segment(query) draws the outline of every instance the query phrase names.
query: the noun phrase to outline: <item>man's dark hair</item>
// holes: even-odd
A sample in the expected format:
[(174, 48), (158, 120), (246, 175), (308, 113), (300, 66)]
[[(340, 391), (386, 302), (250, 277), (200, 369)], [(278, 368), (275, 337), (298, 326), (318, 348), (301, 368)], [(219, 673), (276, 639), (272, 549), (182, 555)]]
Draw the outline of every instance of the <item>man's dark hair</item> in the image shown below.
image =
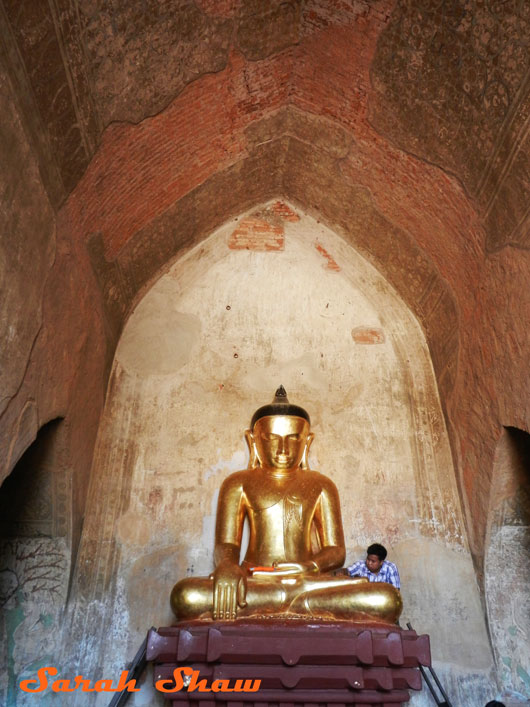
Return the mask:
[(485, 706), (486, 707), (505, 707), (504, 703), (501, 702), (496, 700), (491, 700), (493, 701), (489, 701)]
[(382, 561), (384, 561), (387, 555), (387, 551), (385, 547), (378, 543), (374, 543), (367, 548), (367, 555), (375, 555)]

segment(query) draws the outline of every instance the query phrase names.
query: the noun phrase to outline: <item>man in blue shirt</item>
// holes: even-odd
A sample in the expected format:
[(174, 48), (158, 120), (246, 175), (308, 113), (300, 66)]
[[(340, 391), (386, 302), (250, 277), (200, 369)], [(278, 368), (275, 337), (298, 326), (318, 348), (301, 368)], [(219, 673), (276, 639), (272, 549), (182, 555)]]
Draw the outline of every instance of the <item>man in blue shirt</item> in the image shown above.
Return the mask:
[(374, 543), (367, 548), (367, 553), (366, 560), (361, 560), (348, 567), (348, 575), (353, 576), (367, 577), (370, 582), (385, 582), (391, 584), (398, 589), (400, 589), (400, 580), (398, 571), (395, 564), (386, 560), (387, 552), (386, 548), (378, 543)]

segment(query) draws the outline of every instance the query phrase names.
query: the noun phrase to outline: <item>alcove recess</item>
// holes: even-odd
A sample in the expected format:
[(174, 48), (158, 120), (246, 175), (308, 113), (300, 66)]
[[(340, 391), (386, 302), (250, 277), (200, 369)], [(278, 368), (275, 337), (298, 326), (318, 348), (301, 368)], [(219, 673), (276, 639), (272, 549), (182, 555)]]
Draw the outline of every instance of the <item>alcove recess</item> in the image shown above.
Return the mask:
[(34, 442), (27, 449), (0, 488), (0, 560), (1, 572), (0, 603), (8, 609), (14, 604), (27, 607), (28, 600), (44, 609), (48, 604), (63, 605), (66, 598), (71, 560), (71, 476), (65, 461), (63, 438), (65, 424), (63, 418), (56, 418), (41, 427)]

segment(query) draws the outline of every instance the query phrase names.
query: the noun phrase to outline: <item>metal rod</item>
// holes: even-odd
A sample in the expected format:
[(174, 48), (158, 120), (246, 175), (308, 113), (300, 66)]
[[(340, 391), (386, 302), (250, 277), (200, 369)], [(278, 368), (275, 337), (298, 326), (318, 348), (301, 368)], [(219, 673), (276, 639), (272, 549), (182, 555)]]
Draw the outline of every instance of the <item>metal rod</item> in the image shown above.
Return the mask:
[[(424, 667), (420, 665), (420, 671), (438, 707), (452, 707), (452, 705), (447, 694), (443, 688), (437, 675), (432, 666), (428, 666), (429, 671), (435, 682), (444, 700), (440, 700), (430, 680)], [(410, 622), (406, 623), (408, 630), (414, 630)]]
[[(134, 680), (138, 680), (144, 672), (146, 666), (146, 662), (147, 643), (149, 631), (131, 662), (128, 672), (126, 681)], [(115, 694), (109, 704), (109, 707), (122, 707), (126, 702), (130, 695), (130, 691), (124, 690)], [(150, 630), (156, 630), (153, 626)]]
[(424, 680), (428, 687), (430, 692), (436, 703), (437, 707), (442, 707), (443, 704), (439, 699), (426, 671), (423, 666), (420, 665), (420, 671)]
[(441, 684), (439, 679), (437, 675), (432, 667), (429, 668), (429, 669), (436, 683), (438, 688), (447, 704), (451, 707), (449, 703), (449, 699), (444, 689)]

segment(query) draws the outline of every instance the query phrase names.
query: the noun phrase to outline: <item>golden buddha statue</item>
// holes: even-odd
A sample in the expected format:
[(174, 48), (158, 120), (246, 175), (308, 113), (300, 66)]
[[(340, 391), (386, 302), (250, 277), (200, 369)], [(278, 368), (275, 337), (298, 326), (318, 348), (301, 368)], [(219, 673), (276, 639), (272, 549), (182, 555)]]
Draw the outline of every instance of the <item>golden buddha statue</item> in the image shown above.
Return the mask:
[[(171, 592), (171, 605), (178, 621), (200, 619), (230, 620), (252, 617), (296, 617), (321, 620), (345, 620), (391, 624), (396, 622), (401, 612), (402, 604), (400, 591), (388, 583), (370, 583), (366, 578), (335, 576), (328, 573), (344, 564), (345, 550), (338, 493), (335, 484), (328, 478), (308, 468), (308, 451), (314, 435), (310, 432), (310, 417), (304, 409), (289, 403), (285, 390), (281, 385), (272, 403), (256, 410), (246, 435), (251, 455), (248, 468), (230, 475), (222, 484), (218, 503), (215, 540), (215, 570), (209, 578), (186, 578), (177, 583)], [(250, 533), (249, 544), (243, 563), (239, 564), (244, 517), (248, 518)]]

